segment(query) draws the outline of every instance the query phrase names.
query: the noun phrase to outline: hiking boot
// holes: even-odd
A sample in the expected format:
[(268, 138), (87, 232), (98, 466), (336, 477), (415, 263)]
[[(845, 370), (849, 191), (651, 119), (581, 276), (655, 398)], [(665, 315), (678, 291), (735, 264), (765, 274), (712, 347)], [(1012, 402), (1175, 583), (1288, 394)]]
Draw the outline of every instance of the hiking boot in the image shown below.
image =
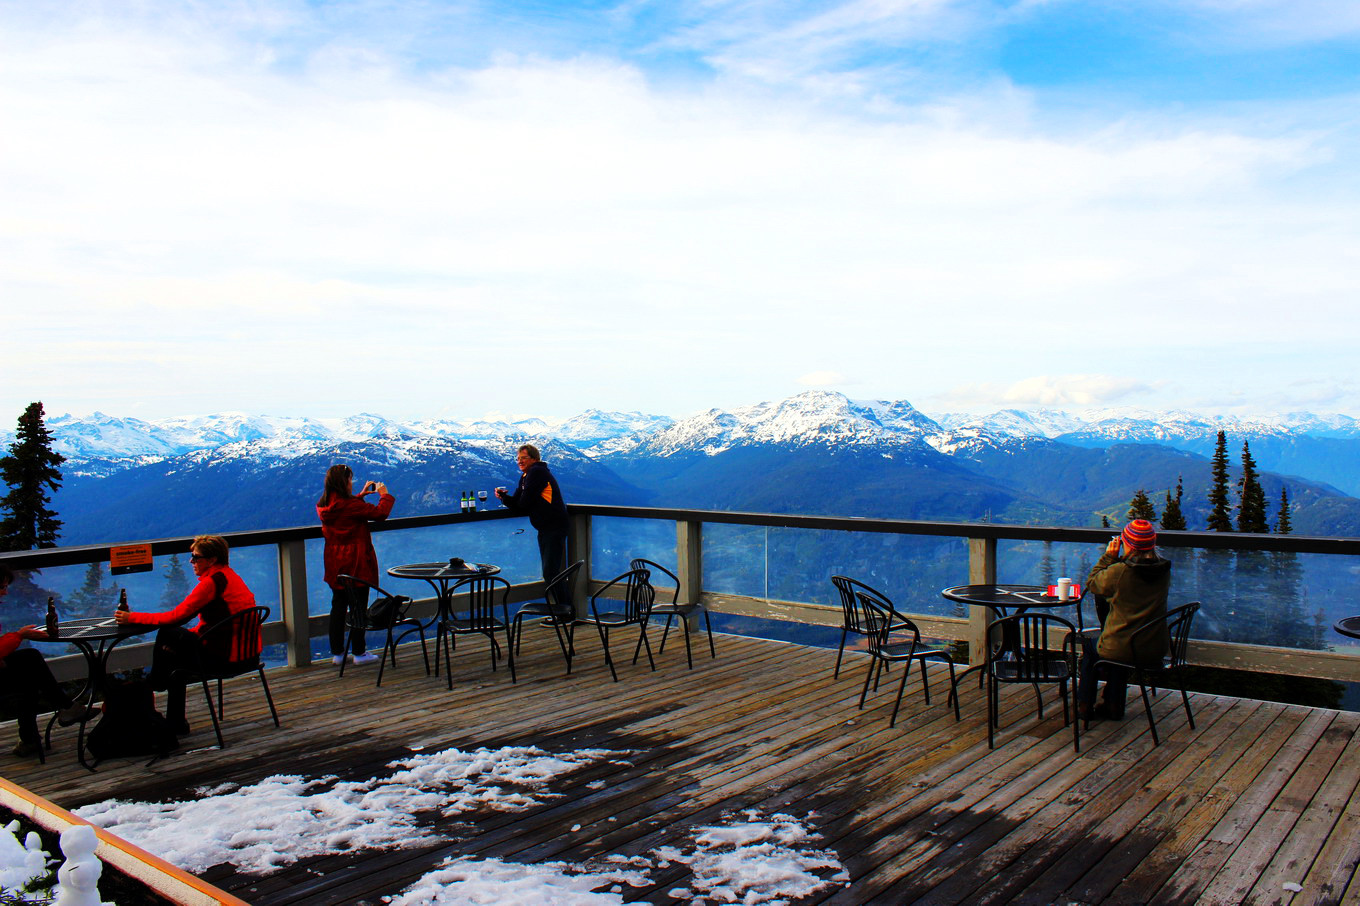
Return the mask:
[(38, 743), (21, 740), (12, 748), (12, 753), (15, 757), (22, 758), (31, 758), (38, 757), (41, 752), (41, 744)]
[(186, 719), (181, 717), (177, 720), (173, 719), (168, 719), (167, 721), (170, 727), (177, 736), (184, 736), (188, 735), (192, 732)]
[(369, 652), (365, 652), (357, 655), (351, 655), (351, 663), (358, 665), (362, 665), (375, 663), (379, 660), (378, 656)]
[(56, 712), (58, 724), (63, 727), (70, 726), (74, 724), (88, 722), (101, 714), (98, 709), (79, 704), (73, 704)]

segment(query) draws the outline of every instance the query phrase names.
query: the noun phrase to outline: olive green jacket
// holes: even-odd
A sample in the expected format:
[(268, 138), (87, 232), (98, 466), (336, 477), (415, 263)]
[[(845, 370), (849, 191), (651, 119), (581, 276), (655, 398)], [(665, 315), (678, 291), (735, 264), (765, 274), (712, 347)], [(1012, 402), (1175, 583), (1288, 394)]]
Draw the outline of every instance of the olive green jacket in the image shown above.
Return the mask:
[[(1165, 626), (1171, 571), (1171, 562), (1157, 555), (1154, 559), (1120, 559), (1107, 553), (1103, 555), (1088, 575), (1087, 588), (1091, 593), (1108, 599), (1110, 608), (1099, 637), (1098, 650), (1100, 657), (1147, 666), (1159, 664), (1169, 649), (1169, 638)], [(1156, 623), (1162, 627), (1139, 638), (1139, 651), (1133, 651), (1131, 641), (1135, 631), (1150, 623)]]

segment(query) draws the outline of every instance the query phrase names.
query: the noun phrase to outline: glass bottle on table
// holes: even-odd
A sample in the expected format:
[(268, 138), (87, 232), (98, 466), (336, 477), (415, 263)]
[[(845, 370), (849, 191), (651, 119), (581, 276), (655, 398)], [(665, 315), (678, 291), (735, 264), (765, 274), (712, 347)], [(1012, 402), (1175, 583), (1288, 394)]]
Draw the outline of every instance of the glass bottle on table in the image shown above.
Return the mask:
[(128, 602), (127, 593), (125, 588), (120, 590), (119, 601), (117, 607), (117, 611), (126, 612), (130, 610)]
[(49, 639), (54, 640), (59, 637), (59, 622), (57, 613), (54, 602), (54, 597), (49, 596), (47, 603), (46, 622), (46, 631)]

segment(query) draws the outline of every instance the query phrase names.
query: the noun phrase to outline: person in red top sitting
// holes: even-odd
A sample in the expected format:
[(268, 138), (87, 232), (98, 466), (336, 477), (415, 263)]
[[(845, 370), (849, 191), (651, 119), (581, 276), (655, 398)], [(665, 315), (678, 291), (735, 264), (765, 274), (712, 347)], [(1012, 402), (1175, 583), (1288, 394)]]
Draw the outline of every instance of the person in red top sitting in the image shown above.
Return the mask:
[[(351, 591), (339, 577), (348, 575), (376, 586), (379, 580), (377, 556), (371, 540), (368, 522), (386, 520), (396, 500), (383, 483), (366, 482), (358, 496), (353, 494), (353, 473), (349, 466), (337, 463), (328, 469), (317, 508), (324, 538), (324, 579), (333, 591), (329, 627), (329, 636), (334, 665), (345, 661), (346, 633), (345, 617), (350, 603)], [(352, 640), (350, 663), (363, 664), (377, 661), (377, 656), (366, 653), (365, 633), (357, 632)], [(360, 605), (366, 606), (369, 592), (366, 587), (358, 586), (352, 590)], [(373, 505), (361, 499), (366, 495), (377, 492), (380, 501)]]
[[(65, 727), (89, 716), (87, 708), (73, 703), (54, 678), (42, 654), (35, 649), (18, 647), (26, 640), (48, 640), (46, 631), (33, 625), (26, 625), (17, 630), (0, 635), (0, 693), (15, 696), (19, 741), (12, 751), (15, 756), (23, 758), (36, 756), (40, 753), (41, 740), (37, 726), (38, 694), (43, 693), (50, 701), (59, 705), (58, 720)], [(10, 569), (0, 564), (0, 599), (5, 596), (14, 577)]]
[[(223, 664), (252, 659), (259, 655), (261, 642), (257, 633), (250, 638), (218, 633), (206, 644), (200, 640), (199, 633), (235, 613), (256, 606), (254, 596), (239, 576), (228, 567), (229, 553), (227, 541), (218, 535), (199, 535), (192, 541), (190, 560), (199, 582), (173, 611), (161, 613), (117, 611), (114, 616), (117, 622), (162, 627), (157, 634), (148, 681), (154, 690), (167, 690), (166, 718), (178, 735), (187, 735), (190, 731), (185, 715), (185, 681), (172, 675), (180, 668), (196, 668), (201, 664)], [(183, 626), (196, 616), (200, 619), (192, 630)]]

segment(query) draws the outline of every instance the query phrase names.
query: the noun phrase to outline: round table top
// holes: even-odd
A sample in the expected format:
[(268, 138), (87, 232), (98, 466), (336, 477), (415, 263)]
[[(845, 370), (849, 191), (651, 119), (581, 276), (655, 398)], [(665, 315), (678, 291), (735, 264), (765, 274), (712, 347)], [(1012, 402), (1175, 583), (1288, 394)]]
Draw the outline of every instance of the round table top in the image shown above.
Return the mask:
[(1360, 639), (1360, 616), (1351, 616), (1337, 621), (1334, 625), (1335, 631), (1348, 637)]
[(43, 639), (34, 641), (59, 643), (81, 641), (94, 642), (105, 641), (145, 633), (159, 627), (143, 624), (125, 624), (119, 627), (113, 616), (70, 619), (58, 623), (59, 635), (58, 639)]
[(389, 568), (386, 573), (391, 577), (433, 580), (443, 580), (462, 579), (478, 576), (492, 576), (500, 573), (500, 567), (490, 564), (467, 563), (462, 567), (451, 566), (448, 561), (406, 564)]
[(967, 604), (990, 606), (1024, 608), (1073, 606), (1080, 600), (1078, 596), (1061, 599), (1047, 593), (1047, 586), (1012, 584), (980, 584), (956, 586), (944, 589), (940, 593), (947, 599)]

